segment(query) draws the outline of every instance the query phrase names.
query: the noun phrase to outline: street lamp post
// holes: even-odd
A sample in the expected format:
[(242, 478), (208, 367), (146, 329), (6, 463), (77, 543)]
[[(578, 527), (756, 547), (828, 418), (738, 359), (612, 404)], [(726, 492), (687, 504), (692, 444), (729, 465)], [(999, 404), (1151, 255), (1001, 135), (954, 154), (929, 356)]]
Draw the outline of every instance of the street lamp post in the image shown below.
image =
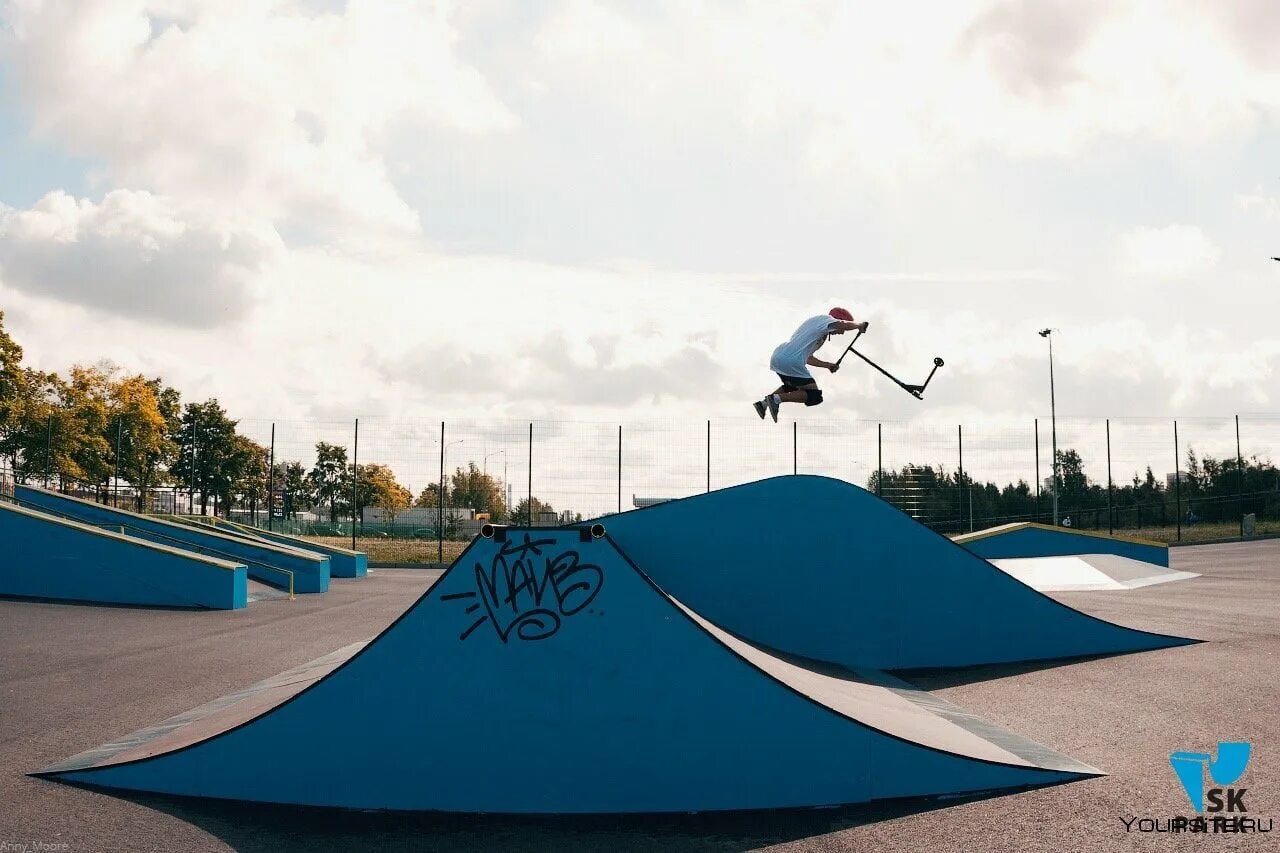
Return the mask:
[(1040, 336), (1048, 340), (1051, 401), (1051, 430), (1052, 434), (1053, 474), (1053, 526), (1059, 526), (1059, 496), (1060, 484), (1058, 451), (1056, 437), (1056, 406), (1052, 339), (1051, 335), (1054, 329), (1046, 328), (1039, 332)]
[[(486, 481), (486, 484), (488, 482), (487, 473), (487, 461), (491, 456), (504, 455), (504, 468), (503, 489), (505, 493), (506, 479), (505, 475), (506, 469), (506, 448), (497, 451), (485, 454), (483, 462), (483, 469)], [(486, 507), (486, 510), (492, 512), (493, 508), (491, 507)]]
[(119, 506), (120, 457), (122, 450), (122, 441), (124, 433), (122, 419), (117, 419), (117, 434), (114, 472), (112, 485), (113, 497), (113, 504), (117, 509)]
[(442, 475), (440, 501), (442, 509), (445, 505), (447, 474), (443, 473), (447, 471), (447, 451), (450, 446), (464, 443), (466, 439), (460, 439), (447, 443), (442, 450)]

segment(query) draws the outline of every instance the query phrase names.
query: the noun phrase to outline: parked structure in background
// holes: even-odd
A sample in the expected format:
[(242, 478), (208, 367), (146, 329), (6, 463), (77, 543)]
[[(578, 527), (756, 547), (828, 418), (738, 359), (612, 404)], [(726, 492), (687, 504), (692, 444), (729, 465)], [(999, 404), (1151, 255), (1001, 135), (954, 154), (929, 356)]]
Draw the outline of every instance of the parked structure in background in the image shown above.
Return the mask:
[[(381, 507), (363, 507), (361, 523), (367, 528), (406, 527), (419, 528), (426, 527), (435, 528), (442, 512), (436, 507), (416, 507), (390, 512)], [(446, 506), (443, 511), (446, 522), (453, 523), (476, 520), (477, 511), (469, 507), (456, 507)]]
[(674, 498), (639, 497), (633, 494), (632, 503), (634, 508), (642, 508), (657, 505), (671, 501)]

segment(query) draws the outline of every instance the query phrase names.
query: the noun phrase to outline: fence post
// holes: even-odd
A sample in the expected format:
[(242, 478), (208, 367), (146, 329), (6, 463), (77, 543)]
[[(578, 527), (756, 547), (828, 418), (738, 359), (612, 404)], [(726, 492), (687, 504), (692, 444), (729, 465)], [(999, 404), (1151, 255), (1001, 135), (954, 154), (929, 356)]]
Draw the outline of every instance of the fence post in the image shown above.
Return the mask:
[(117, 417), (117, 435), (115, 459), (112, 488), (113, 494), (113, 505), (117, 510), (119, 506), (118, 498), (119, 492), (120, 458), (122, 447), (123, 423), (122, 417)]
[(617, 512), (622, 513), (622, 444), (623, 440), (622, 435), (623, 429), (622, 424), (618, 426), (617, 473)]
[(194, 515), (194, 495), (196, 476), (197, 443), (196, 422), (196, 417), (193, 411), (192, 417), (191, 440), (191, 453), (189, 493), (189, 515)]
[(45, 487), (48, 490), (51, 479), (51, 448), (53, 428), (53, 415), (49, 414), (47, 424), (46, 447)]
[(359, 428), (359, 421), (357, 417), (354, 424), (353, 456), (352, 501), (352, 528), (351, 533), (352, 551), (356, 550), (356, 541), (357, 537), (356, 526), (360, 510), (358, 503), (359, 492), (358, 487), (358, 450)]
[(882, 460), (882, 423), (877, 423), (877, 471), (876, 492), (878, 498), (882, 496), (883, 467)]
[(1109, 417), (1106, 421), (1106, 443), (1107, 463), (1108, 485), (1108, 504), (1107, 502), (1109, 525), (1109, 534), (1114, 536), (1113, 493), (1113, 485), (1111, 459), (1111, 448), (1109, 424)]
[(444, 502), (445, 456), (445, 423), (442, 419), (441, 425), (440, 442), (439, 483), (437, 495), (438, 515), (437, 535), (438, 543), (438, 563), (443, 563)]
[(1177, 423), (1175, 419), (1173, 425), (1175, 460), (1175, 495), (1176, 497), (1175, 516), (1177, 528), (1177, 541), (1181, 541), (1181, 508), (1180, 485), (1181, 481), (1180, 472), (1180, 459)]
[(798, 421), (793, 421), (793, 476), (798, 475)]
[(706, 492), (710, 493), (711, 487), (711, 422), (709, 418), (706, 423)]
[(1239, 422), (1239, 415), (1235, 414), (1235, 426), (1237, 449), (1238, 510), (1238, 514), (1240, 518), (1240, 535), (1243, 539), (1245, 530), (1244, 525), (1243, 500), (1244, 493), (1243, 484), (1243, 476), (1244, 472), (1240, 441)]
[[(962, 491), (965, 482), (963, 464), (963, 448), (962, 425), (957, 424), (958, 438), (958, 479), (957, 484), (959, 505), (958, 509), (957, 532), (960, 532), (963, 528), (965, 491)], [(971, 519), (971, 529), (972, 527), (972, 517)]]
[(275, 423), (271, 424), (271, 437), (269, 461), (269, 470), (268, 519), (268, 530), (273, 531), (274, 494), (275, 488), (274, 452), (275, 440)]
[(1041, 519), (1041, 490), (1040, 461), (1038, 427), (1038, 418), (1034, 418), (1034, 425), (1035, 447), (1035, 487), (1036, 491), (1035, 516), (1035, 520), (1038, 524)]
[(528, 461), (527, 483), (528, 493), (528, 499), (527, 520), (528, 526), (532, 527), (533, 498), (532, 493), (532, 471), (533, 449), (533, 423), (530, 421), (529, 428)]

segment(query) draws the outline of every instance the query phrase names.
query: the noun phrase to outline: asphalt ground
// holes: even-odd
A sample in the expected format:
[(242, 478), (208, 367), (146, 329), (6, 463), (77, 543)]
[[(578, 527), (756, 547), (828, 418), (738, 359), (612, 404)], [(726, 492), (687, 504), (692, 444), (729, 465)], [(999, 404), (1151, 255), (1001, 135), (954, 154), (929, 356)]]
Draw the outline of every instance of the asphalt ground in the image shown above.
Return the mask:
[(438, 577), (439, 571), (381, 570), (362, 580), (334, 580), (328, 594), (257, 602), (240, 612), (195, 612), (0, 600), (0, 853), (29, 850), (304, 851), (399, 850), (885, 850), (992, 851), (1280, 849), (1280, 834), (1140, 832), (1138, 820), (1194, 815), (1167, 761), (1173, 750), (1213, 752), (1219, 740), (1251, 741), (1254, 754), (1241, 781), (1250, 819), (1280, 819), (1280, 540), (1173, 549), (1173, 568), (1203, 573), (1201, 578), (1134, 590), (1056, 594), (1071, 606), (1122, 624), (1205, 640), (1190, 647), (1033, 667), (988, 667), (956, 672), (907, 674), (908, 679), (978, 715), (1107, 772), (1106, 777), (994, 797), (897, 801), (842, 809), (706, 815), (529, 819), (345, 812), (143, 796), (123, 797), (32, 778), (27, 773), (372, 635), (391, 622)]

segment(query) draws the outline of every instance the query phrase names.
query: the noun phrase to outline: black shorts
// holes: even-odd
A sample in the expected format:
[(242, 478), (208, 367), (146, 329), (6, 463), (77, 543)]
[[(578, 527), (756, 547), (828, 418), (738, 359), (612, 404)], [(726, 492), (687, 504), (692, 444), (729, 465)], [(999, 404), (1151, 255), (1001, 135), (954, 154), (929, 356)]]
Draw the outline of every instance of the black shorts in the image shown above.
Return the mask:
[(793, 390), (812, 385), (816, 386), (816, 380), (809, 377), (796, 377), (778, 373), (778, 375), (783, 385)]

